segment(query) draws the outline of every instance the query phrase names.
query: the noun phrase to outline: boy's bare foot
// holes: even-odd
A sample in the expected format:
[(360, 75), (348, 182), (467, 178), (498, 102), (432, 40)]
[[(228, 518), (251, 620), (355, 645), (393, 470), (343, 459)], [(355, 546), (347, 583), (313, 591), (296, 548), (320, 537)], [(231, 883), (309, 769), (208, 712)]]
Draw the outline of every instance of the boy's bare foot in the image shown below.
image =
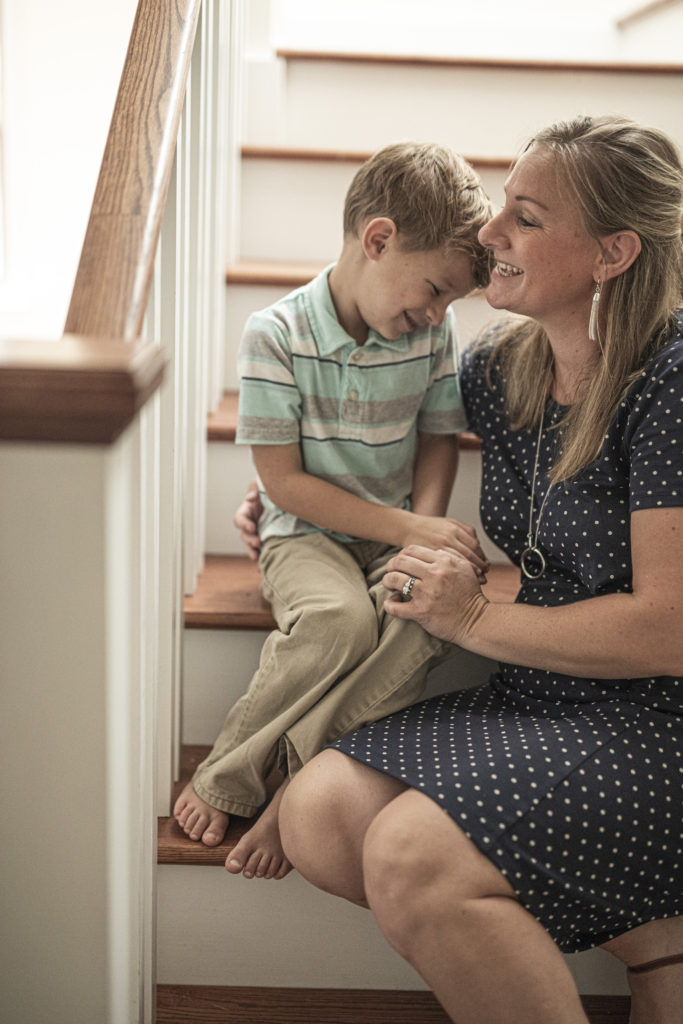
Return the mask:
[(197, 795), (190, 781), (182, 791), (174, 806), (173, 815), (180, 826), (189, 838), (196, 841), (200, 840), (209, 847), (217, 846), (221, 843), (225, 835), (229, 820), (228, 814), (209, 805)]
[(290, 872), (291, 864), (286, 858), (281, 845), (278, 820), (279, 806), (289, 780), (285, 779), (266, 808), (249, 831), (241, 838), (226, 860), (226, 869), (233, 874), (243, 873), (246, 878), (256, 878), (280, 879)]

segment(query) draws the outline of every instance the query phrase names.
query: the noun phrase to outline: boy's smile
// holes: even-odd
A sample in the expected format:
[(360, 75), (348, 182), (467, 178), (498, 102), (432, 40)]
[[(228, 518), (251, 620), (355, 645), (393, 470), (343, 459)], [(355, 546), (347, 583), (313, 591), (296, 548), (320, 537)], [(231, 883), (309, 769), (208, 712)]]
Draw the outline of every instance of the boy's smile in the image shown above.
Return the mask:
[(364, 324), (388, 340), (396, 340), (405, 334), (428, 325), (438, 325), (443, 322), (448, 306), (454, 301), (468, 294), (474, 287), (469, 256), (463, 253), (447, 256), (439, 251), (403, 251), (398, 244), (388, 244), (374, 261), (370, 261), (357, 300), (358, 313)]
[(337, 264), (332, 270), (329, 279), (330, 290), (340, 324), (358, 345), (364, 345), (370, 329), (392, 342), (427, 325), (438, 325), (443, 322), (448, 305), (470, 293), (475, 287), (470, 256), (462, 251), (446, 255), (441, 249), (411, 251), (404, 248), (400, 234), (392, 220), (380, 216), (368, 222), (359, 239), (347, 243)]

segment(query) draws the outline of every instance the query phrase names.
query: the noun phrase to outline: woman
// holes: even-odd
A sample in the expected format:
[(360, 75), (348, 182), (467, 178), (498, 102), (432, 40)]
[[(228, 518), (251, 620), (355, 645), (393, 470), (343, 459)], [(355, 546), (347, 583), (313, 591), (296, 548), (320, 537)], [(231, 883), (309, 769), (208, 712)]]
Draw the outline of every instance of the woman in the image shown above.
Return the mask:
[(505, 207), (479, 234), (496, 263), (487, 295), (490, 304), (524, 317), (494, 329), (465, 355), (461, 381), (472, 428), (482, 437), (482, 519), (488, 533), (522, 569), (522, 590), (515, 605), (488, 604), (471, 569), (458, 555), (413, 546), (390, 561), (384, 584), (395, 593), (386, 608), (397, 617), (414, 619), (435, 635), (502, 663), (488, 685), (426, 701), (345, 738), (310, 762), (291, 783), (279, 816), (286, 855), (313, 885), (371, 908), (388, 941), (418, 970), (457, 1024), (586, 1024), (587, 1018), (562, 954), (601, 945), (626, 964), (632, 996), (631, 1024), (679, 1024), (683, 1016), (683, 924), (681, 810), (683, 803), (683, 320), (677, 312), (683, 283), (683, 170), (676, 149), (662, 134), (618, 119), (580, 119), (539, 132), (508, 176)]

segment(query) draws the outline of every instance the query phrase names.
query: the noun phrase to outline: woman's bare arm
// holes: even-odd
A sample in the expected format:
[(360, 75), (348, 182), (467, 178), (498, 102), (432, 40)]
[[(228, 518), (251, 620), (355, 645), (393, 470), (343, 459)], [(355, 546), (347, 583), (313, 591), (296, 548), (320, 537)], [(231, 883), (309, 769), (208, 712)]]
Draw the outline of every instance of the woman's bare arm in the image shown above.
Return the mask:
[(635, 511), (630, 519), (633, 572), (633, 593), (610, 594), (556, 607), (542, 607), (520, 604), (494, 604), (487, 601), (468, 565), (455, 555), (414, 548), (400, 553), (389, 563), (384, 585), (399, 592), (409, 574), (417, 577), (409, 604), (393, 598), (385, 605), (391, 614), (420, 622), (429, 632), (490, 658), (580, 677), (617, 678), (683, 674), (683, 508), (661, 508)]

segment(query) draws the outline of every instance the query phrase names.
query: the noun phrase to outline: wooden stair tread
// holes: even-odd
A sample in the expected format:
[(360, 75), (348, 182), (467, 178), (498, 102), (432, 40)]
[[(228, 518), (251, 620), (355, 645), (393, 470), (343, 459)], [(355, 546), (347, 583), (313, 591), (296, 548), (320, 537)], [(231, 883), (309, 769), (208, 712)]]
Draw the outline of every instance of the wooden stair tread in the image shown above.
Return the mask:
[(218, 407), (214, 413), (209, 414), (207, 431), (208, 441), (234, 441), (236, 432), (238, 409), (238, 391), (225, 391), (222, 396)]
[(187, 1024), (192, 1021), (204, 1024), (253, 1024), (256, 1020), (264, 1024), (353, 1024), (387, 1024), (447, 1024), (449, 1019), (431, 992), (339, 989), (261, 988), (209, 986), (181, 986), (159, 985), (157, 989), (157, 1024)]
[[(312, 989), (305, 988), (157, 985), (157, 1024), (252, 1024), (256, 1021), (266, 1024), (384, 1024), (446, 1024), (450, 1020), (431, 992), (406, 990)], [(628, 1024), (630, 1001), (629, 996), (609, 995), (584, 995), (581, 999), (590, 1024)]]
[[(207, 436), (209, 441), (226, 442), (234, 442), (236, 433), (238, 409), (238, 391), (224, 391), (218, 407), (214, 413), (209, 414), (207, 424)], [(480, 439), (473, 433), (466, 431), (459, 434), (461, 450), (480, 450)]]
[(464, 57), (417, 54), (370, 53), (343, 51), (300, 50), (280, 47), (275, 54), (286, 61), (352, 63), (425, 67), (448, 67), (456, 69), (519, 71), (571, 73), (617, 73), (641, 75), (683, 75), (683, 64), (624, 61), (589, 61), (545, 60), (533, 58)]
[[(157, 863), (162, 864), (218, 866), (224, 866), (227, 855), (253, 823), (254, 820), (232, 815), (224, 841), (218, 847), (207, 847), (201, 842), (190, 840), (183, 832), (172, 816), (158, 818)], [(186, 784), (192, 777), (197, 766), (209, 753), (211, 748), (207, 745), (184, 745), (181, 750), (180, 779), (174, 786), (172, 800), (174, 802)], [(274, 772), (267, 781), (267, 792), (271, 797), (282, 779)]]
[(281, 287), (297, 287), (307, 283), (311, 280), (327, 265), (333, 261), (332, 256), (327, 263), (314, 263), (271, 261), (239, 261), (229, 265), (226, 270), (226, 284), (269, 285)]
[[(258, 566), (246, 556), (226, 555), (208, 555), (194, 594), (185, 599), (185, 625), (190, 628), (228, 629), (233, 628), (271, 630), (276, 626), (268, 603), (262, 596), (260, 589), (260, 576)], [(511, 564), (500, 563), (492, 565), (484, 592), (491, 602), (500, 603), (513, 601), (519, 588), (519, 570)]]
[(260, 574), (257, 564), (244, 555), (206, 555), (204, 570), (199, 575), (195, 593), (184, 600), (185, 626), (192, 628), (252, 629), (271, 630), (276, 626), (268, 603), (263, 597), (260, 588)]

